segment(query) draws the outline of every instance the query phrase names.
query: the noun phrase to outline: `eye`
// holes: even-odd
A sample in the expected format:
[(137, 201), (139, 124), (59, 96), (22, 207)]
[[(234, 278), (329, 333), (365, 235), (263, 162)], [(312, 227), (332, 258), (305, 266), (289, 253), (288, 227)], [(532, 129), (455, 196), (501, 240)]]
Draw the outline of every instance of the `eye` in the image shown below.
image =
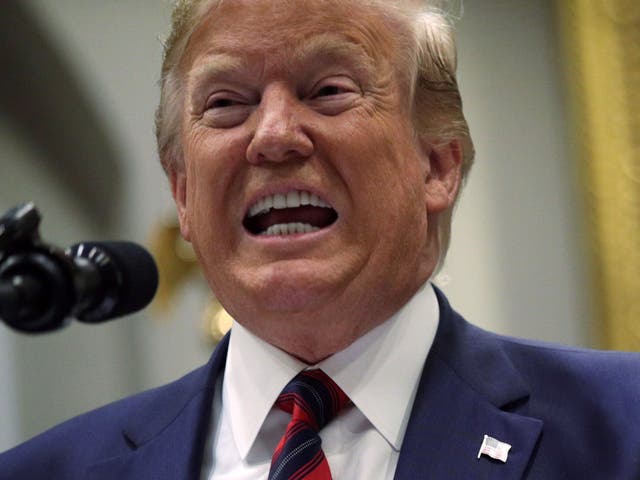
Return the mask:
[(207, 101), (205, 109), (207, 110), (212, 109), (222, 109), (240, 105), (246, 104), (247, 102), (243, 100), (240, 96), (231, 92), (217, 92), (209, 97)]
[(203, 120), (210, 126), (214, 128), (230, 128), (238, 125), (244, 122), (249, 115), (251, 110), (251, 102), (238, 93), (227, 91), (219, 91), (211, 95), (207, 100), (204, 107)]
[(315, 94), (316, 97), (337, 95), (349, 91), (338, 85), (325, 85), (320, 88)]
[(337, 75), (324, 78), (317, 82), (314, 86), (311, 91), (310, 97), (312, 98), (341, 95), (342, 94), (355, 93), (361, 91), (358, 85), (354, 80), (347, 76), (343, 75)]
[(308, 103), (316, 110), (320, 113), (327, 115), (336, 115), (350, 108), (361, 95), (361, 89), (357, 83), (350, 77), (345, 75), (337, 75), (326, 77), (317, 82), (312, 89), (308, 97)]
[(219, 98), (219, 99), (212, 100), (208, 106), (207, 104), (207, 108), (223, 108), (232, 106), (234, 103), (234, 101), (230, 99), (226, 98)]

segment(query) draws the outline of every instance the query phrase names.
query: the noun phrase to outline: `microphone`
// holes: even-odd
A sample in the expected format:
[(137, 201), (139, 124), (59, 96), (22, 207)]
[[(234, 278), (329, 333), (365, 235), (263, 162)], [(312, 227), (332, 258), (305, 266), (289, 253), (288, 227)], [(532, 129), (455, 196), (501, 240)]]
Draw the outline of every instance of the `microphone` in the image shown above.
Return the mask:
[(158, 271), (151, 254), (135, 243), (120, 241), (107, 242), (84, 242), (76, 244), (64, 251), (38, 243), (23, 248), (4, 259), (0, 265), (0, 319), (14, 329), (28, 333), (49, 332), (67, 325), (71, 317), (86, 323), (98, 323), (126, 315), (142, 309), (153, 299), (158, 285)]
[(154, 259), (148, 251), (138, 244), (124, 241), (113, 241), (111, 242), (85, 242), (76, 244), (67, 250), (81, 274), (77, 275), (76, 292), (83, 292), (82, 302), (78, 301), (74, 314), (77, 319), (86, 323), (97, 323), (136, 312), (146, 307), (154, 297), (158, 286), (158, 271)]

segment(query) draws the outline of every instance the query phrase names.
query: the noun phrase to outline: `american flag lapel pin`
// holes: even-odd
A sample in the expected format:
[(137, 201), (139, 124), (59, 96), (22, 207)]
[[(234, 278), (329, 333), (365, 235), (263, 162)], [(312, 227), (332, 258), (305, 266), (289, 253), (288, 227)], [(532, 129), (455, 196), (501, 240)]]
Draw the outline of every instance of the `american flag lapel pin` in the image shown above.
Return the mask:
[(506, 463), (508, 456), (509, 450), (513, 447), (509, 444), (496, 439), (488, 435), (484, 435), (483, 441), (478, 453), (477, 458), (479, 459), (481, 455), (485, 455), (491, 458), (502, 461), (504, 463)]

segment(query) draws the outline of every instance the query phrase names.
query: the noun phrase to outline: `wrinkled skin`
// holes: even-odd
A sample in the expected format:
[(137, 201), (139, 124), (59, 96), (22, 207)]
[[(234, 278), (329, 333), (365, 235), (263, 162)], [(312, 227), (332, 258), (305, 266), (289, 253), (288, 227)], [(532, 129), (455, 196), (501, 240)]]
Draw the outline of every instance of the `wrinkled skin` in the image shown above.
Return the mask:
[[(298, 1), (294, 10), (271, 0), (227, 1), (210, 13), (192, 36), (181, 66), (186, 84), (181, 138), (184, 165), (169, 172), (183, 236), (192, 243), (212, 289), (234, 318), (259, 337), (312, 364), (344, 348), (397, 311), (429, 277), (437, 263), (438, 249), (433, 220), (453, 203), (459, 185), (461, 155), (457, 141), (433, 146), (413, 134), (408, 96), (400, 76), (393, 30), (375, 9), (359, 10), (356, 1)], [(250, 234), (242, 225), (249, 207), (263, 196), (293, 189), (312, 191), (332, 206), (339, 216), (333, 224), (314, 233), (267, 237)]]

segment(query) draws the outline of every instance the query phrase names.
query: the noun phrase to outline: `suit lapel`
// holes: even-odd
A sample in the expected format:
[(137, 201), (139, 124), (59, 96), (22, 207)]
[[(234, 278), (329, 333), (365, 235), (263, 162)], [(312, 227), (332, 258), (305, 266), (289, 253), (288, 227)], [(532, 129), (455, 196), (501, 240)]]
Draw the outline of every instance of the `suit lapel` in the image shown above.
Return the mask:
[[(542, 421), (526, 416), (527, 401), (529, 394), (526, 386), (506, 355), (496, 337), (468, 324), (451, 309), (441, 292), (437, 291), (441, 314), (437, 335), (423, 371), (410, 420), (403, 443), (395, 476), (396, 480), (413, 480), (425, 478), (431, 480), (469, 479), (514, 480), (523, 478), (542, 429)], [(506, 464), (483, 456), (477, 457), (485, 434), (512, 445)]]
[[(453, 311), (442, 294), (436, 290), (440, 305), (440, 321), (437, 334), (423, 371), (395, 474), (395, 480), (436, 480), (469, 479), (514, 480), (524, 478), (542, 428), (541, 420), (526, 416), (528, 390), (495, 336), (469, 325)], [(91, 480), (132, 479), (139, 480), (188, 479), (199, 478), (216, 380), (224, 365), (228, 344), (228, 335), (219, 345), (208, 365), (159, 394), (150, 393), (150, 401), (141, 401), (143, 408), (134, 409), (130, 423), (123, 427), (123, 439), (131, 450), (124, 455), (110, 456), (88, 468), (86, 478)], [(507, 462), (503, 463), (486, 457), (476, 458), (485, 434), (512, 445)]]
[(221, 342), (207, 365), (169, 388), (166, 392), (153, 395), (153, 400), (131, 418), (129, 423), (123, 427), (123, 435), (122, 442), (126, 442), (130, 449), (129, 453), (105, 459), (89, 467), (86, 477), (91, 480), (133, 479), (137, 480), (186, 479), (199, 478), (207, 433), (209, 427), (212, 401), (217, 378), (224, 365), (228, 344), (228, 334)]
[[(508, 479), (513, 480), (522, 478), (543, 425), (539, 420), (500, 410), (474, 392), (453, 372), (439, 360), (430, 361), (429, 371), (424, 373), (421, 387), (403, 443), (395, 477), (396, 480), (415, 480), (420, 479), (439, 480), (462, 479)], [(486, 457), (476, 458), (485, 434), (512, 445), (506, 464)]]

